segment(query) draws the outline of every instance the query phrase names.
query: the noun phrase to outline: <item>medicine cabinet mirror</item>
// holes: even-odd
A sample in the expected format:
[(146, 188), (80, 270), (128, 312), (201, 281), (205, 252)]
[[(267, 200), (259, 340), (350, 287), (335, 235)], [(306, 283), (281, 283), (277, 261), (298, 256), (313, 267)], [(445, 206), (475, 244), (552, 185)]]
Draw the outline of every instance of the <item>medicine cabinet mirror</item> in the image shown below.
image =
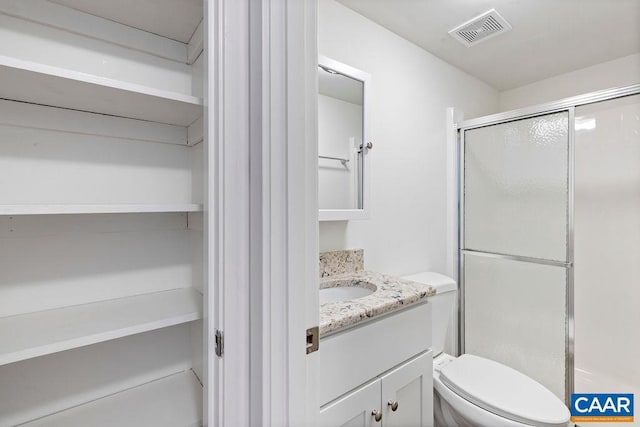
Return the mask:
[(368, 218), (370, 207), (369, 192), (370, 170), (369, 153), (373, 146), (368, 137), (368, 117), (370, 110), (371, 88), (371, 76), (365, 72), (321, 55), (318, 61), (318, 193), (319, 219), (323, 221), (361, 219)]

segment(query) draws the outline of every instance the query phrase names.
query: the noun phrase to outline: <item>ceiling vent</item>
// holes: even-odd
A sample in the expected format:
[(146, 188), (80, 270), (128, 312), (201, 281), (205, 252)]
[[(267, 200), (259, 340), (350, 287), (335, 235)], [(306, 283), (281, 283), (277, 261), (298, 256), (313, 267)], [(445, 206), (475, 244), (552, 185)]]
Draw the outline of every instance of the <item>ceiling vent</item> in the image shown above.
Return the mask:
[(494, 9), (492, 9), (468, 21), (449, 31), (450, 35), (468, 47), (473, 46), (481, 42), (498, 35), (511, 30), (511, 25)]

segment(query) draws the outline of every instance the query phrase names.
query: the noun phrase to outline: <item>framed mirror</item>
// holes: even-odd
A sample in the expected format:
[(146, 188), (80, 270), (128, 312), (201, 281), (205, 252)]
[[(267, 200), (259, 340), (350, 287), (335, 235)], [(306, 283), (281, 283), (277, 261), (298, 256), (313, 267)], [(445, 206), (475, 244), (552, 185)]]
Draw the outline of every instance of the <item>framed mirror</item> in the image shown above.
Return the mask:
[(369, 153), (373, 146), (368, 137), (368, 130), (371, 95), (371, 76), (365, 72), (321, 55), (318, 61), (318, 193), (319, 217), (320, 221), (363, 219), (368, 218), (370, 207), (369, 191), (370, 173)]

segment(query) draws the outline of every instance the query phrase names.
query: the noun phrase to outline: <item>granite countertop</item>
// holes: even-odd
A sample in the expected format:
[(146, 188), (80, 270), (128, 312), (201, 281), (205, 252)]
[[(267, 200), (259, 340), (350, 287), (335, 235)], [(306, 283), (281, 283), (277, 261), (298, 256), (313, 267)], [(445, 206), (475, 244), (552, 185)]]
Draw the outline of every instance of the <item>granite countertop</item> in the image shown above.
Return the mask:
[(320, 288), (340, 286), (357, 286), (372, 289), (374, 285), (377, 289), (370, 295), (355, 299), (328, 303), (320, 305), (320, 322), (319, 329), (320, 337), (351, 327), (363, 321), (404, 308), (412, 304), (425, 300), (430, 296), (435, 295), (435, 289), (430, 286), (399, 278), (379, 273), (366, 271), (357, 271), (320, 278)]

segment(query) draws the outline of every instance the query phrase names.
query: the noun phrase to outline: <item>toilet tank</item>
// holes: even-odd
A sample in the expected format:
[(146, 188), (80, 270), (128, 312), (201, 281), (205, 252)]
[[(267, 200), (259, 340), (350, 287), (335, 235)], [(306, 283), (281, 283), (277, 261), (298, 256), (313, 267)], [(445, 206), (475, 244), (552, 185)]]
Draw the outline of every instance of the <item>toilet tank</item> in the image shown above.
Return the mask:
[(402, 277), (408, 280), (429, 285), (436, 289), (436, 295), (428, 299), (433, 304), (432, 309), (432, 323), (433, 355), (436, 356), (444, 351), (446, 339), (449, 334), (452, 327), (451, 320), (457, 294), (457, 285), (455, 281), (447, 276), (432, 272), (423, 272)]

